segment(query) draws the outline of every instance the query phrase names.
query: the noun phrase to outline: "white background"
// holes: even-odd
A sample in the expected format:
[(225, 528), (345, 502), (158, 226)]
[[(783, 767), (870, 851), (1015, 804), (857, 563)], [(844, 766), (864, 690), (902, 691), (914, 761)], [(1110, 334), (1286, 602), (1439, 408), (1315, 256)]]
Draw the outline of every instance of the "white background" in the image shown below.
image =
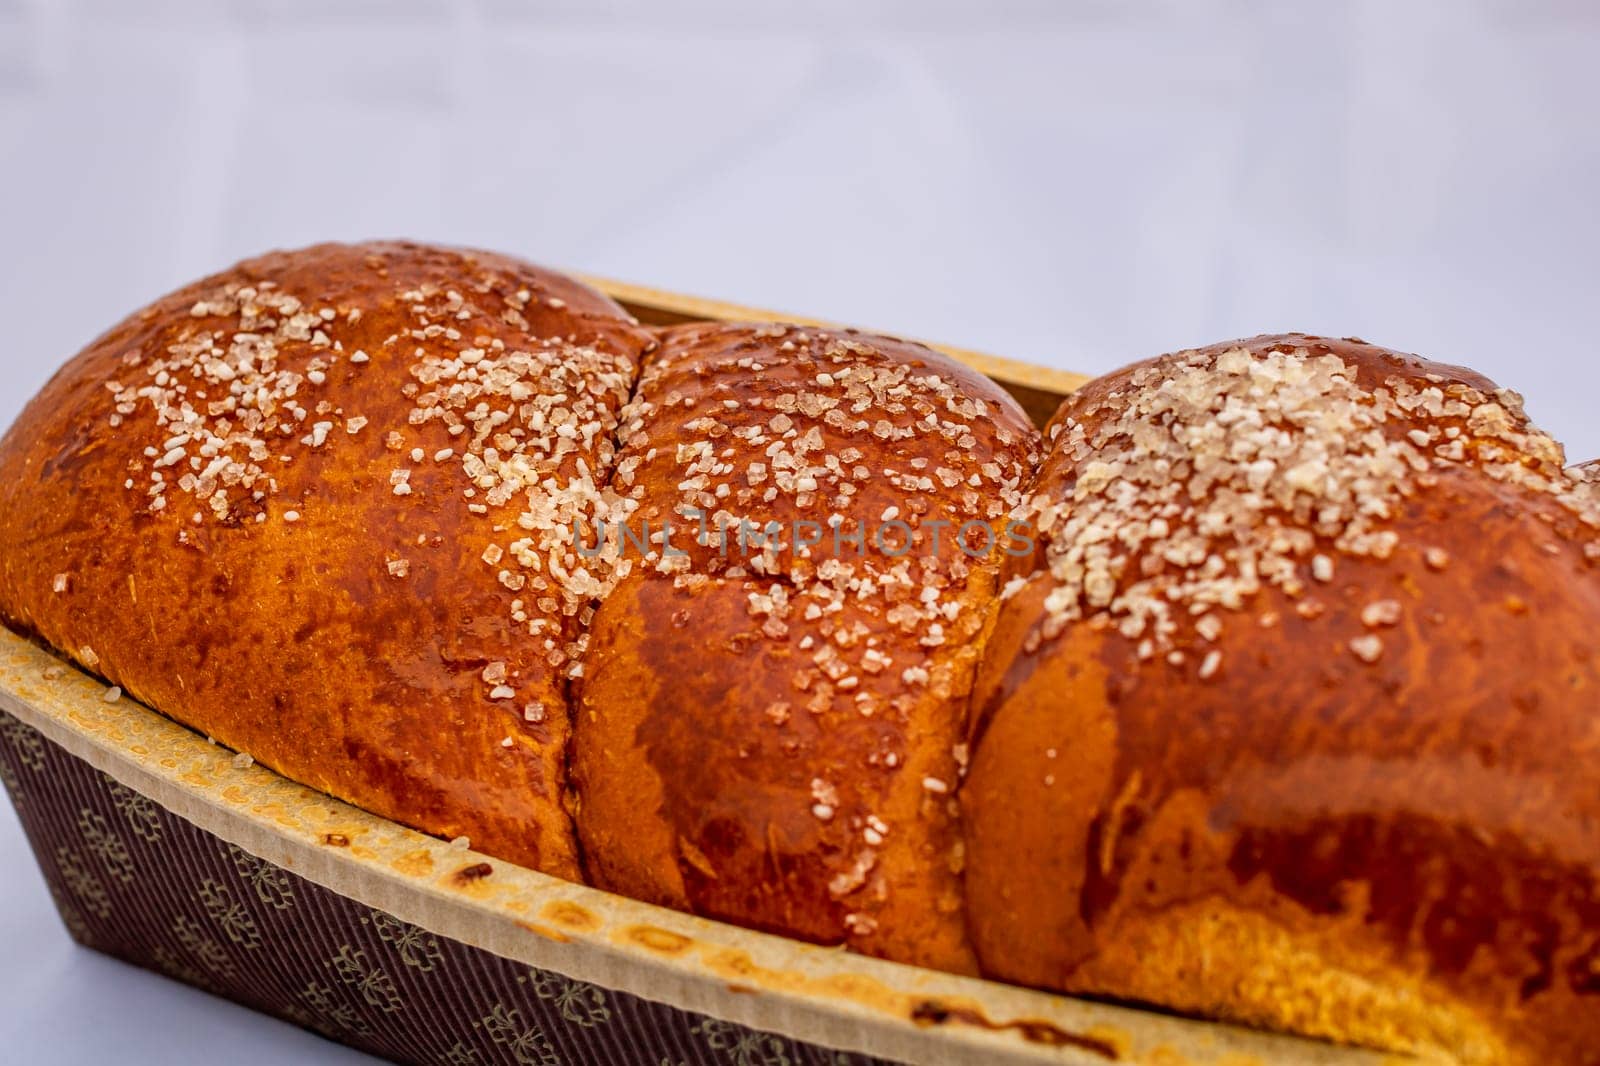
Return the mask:
[[(1090, 373), (1170, 349), (1259, 332), (1294, 330), (1353, 335), (1474, 367), (1527, 394), (1533, 417), (1566, 441), (1573, 460), (1600, 456), (1600, 370), (1593, 320), (1600, 251), (1600, 9), (1581, 0), (1408, 3), (996, 3), (703, 0), (686, 4), (257, 0), (220, 3), (0, 0), (0, 426), (75, 349), (152, 296), (250, 253), (331, 238), (406, 236), (502, 249), (548, 263), (933, 338)], [(0, 813), (0, 1044), (19, 1062), (268, 1062), (296, 1056), (359, 1058), (318, 1039), (68, 945), (9, 808)]]

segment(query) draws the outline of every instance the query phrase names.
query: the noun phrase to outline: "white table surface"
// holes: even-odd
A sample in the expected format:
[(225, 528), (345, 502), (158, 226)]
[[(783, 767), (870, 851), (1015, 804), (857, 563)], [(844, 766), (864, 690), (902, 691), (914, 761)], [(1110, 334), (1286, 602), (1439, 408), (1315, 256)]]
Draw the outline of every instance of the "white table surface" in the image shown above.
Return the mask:
[[(1582, 0), (1316, 4), (826, 1), (768, 6), (744, 0), (432, 4), (416, 0), (236, 0), (227, 3), (0, 0), (0, 426), (77, 347), (154, 295), (252, 252), (331, 238), (406, 236), (502, 249), (549, 263), (929, 337), (1091, 373), (1176, 347), (1282, 329), (1358, 336), (1477, 368), (1526, 394), (1534, 418), (1567, 442), (1573, 460), (1600, 456), (1600, 368), (1592, 320), (1600, 271), (1600, 10)], [(0, 816), (0, 1044), (23, 1063), (241, 1063), (358, 1058), (332, 1044), (69, 945), (8, 806)]]

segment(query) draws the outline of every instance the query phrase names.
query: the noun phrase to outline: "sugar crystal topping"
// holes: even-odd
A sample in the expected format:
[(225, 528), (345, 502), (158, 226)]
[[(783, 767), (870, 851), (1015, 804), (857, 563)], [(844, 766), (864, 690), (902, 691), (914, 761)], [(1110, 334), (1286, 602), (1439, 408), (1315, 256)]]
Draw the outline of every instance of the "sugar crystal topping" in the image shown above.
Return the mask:
[[(897, 664), (852, 611), (877, 615), (879, 631), (898, 630), (928, 649), (938, 647), (961, 612), (972, 560), (955, 546), (962, 521), (998, 524), (1020, 503), (1034, 457), (1035, 434), (1020, 419), (1006, 420), (988, 403), (930, 367), (915, 367), (856, 335), (776, 325), (729, 330), (666, 352), (649, 363), (622, 420), (615, 486), (652, 525), (645, 563), (688, 584), (716, 577), (743, 581), (750, 613), (768, 639), (785, 640), (795, 619), (817, 624), (825, 639), (806, 646), (818, 685), (808, 693), (816, 707), (863, 687), (860, 679), (890, 670), (911, 685), (928, 680), (920, 663)], [(796, 544), (793, 521), (814, 521), (819, 545)], [(944, 520), (938, 553), (920, 521)], [(663, 519), (673, 522), (675, 555), (661, 551)], [(736, 537), (747, 526), (752, 532), (750, 551), (742, 550)], [(859, 552), (847, 539), (859, 530), (869, 543)], [(869, 709), (875, 697), (863, 690), (854, 698)], [(908, 532), (915, 538), (910, 551), (899, 552)], [(871, 543), (881, 529), (888, 552)]]
[[(266, 520), (276, 472), (297, 454), (377, 432), (388, 456), (379, 492), (417, 499), (420, 470), (432, 464), (459, 469), (467, 507), (498, 535), (481, 556), (499, 584), (517, 595), (509, 607), (513, 621), (544, 641), (543, 659), (570, 674), (582, 638), (563, 619), (586, 621), (609, 579), (604, 560), (581, 560), (573, 550), (573, 518), (590, 524), (620, 501), (605, 488), (615, 445), (616, 413), (628, 397), (634, 373), (631, 357), (563, 337), (534, 337), (525, 310), (539, 298), (523, 287), (509, 292), (504, 275), (486, 272), (460, 277), (460, 290), (431, 284), (395, 291), (386, 302), (407, 322), (380, 344), (346, 352), (340, 327), (361, 320), (360, 310), (313, 305), (270, 280), (231, 281), (203, 294), (161, 352), (133, 349), (122, 356), (122, 379), (108, 384), (113, 400), (112, 427), (130, 424), (142, 407), (154, 413), (154, 433), (129, 471), (125, 487), (146, 497), (145, 509), (160, 513), (182, 492), (197, 499), (202, 510), (183, 509), (184, 522)], [(408, 368), (402, 391), (411, 404), (407, 425), (370, 426), (366, 415), (344, 412), (322, 394), (339, 364), (360, 375), (381, 350), (387, 364)], [(374, 559), (392, 580), (405, 581), (417, 563), (408, 553), (391, 551)], [(414, 433), (430, 424), (443, 427), (450, 444), (421, 448)], [(297, 500), (278, 515), (289, 527), (304, 521), (305, 502)]]
[[(414, 404), (408, 419), (411, 426), (442, 424), (453, 443), (432, 451), (414, 447), (407, 456), (409, 462), (443, 464), (459, 469), (470, 512), (493, 517), (505, 535), (481, 554), (501, 585), (519, 594), (512, 615), (532, 636), (546, 636), (552, 665), (569, 664), (576, 649), (558, 641), (560, 626), (551, 619), (585, 615), (611, 581), (607, 559), (580, 557), (574, 542), (574, 519), (581, 529), (618, 513), (622, 503), (606, 489), (606, 474), (613, 458), (616, 414), (628, 396), (633, 377), (631, 359), (608, 349), (557, 338), (531, 338), (513, 348), (496, 336), (463, 336), (455, 326), (479, 313), (458, 291), (426, 288), (402, 293), (414, 322), (408, 334), (391, 338), (389, 344), (416, 346), (407, 392)], [(396, 493), (409, 485), (410, 471), (399, 468), (391, 478)], [(415, 344), (423, 340), (435, 342), (429, 350)], [(440, 340), (448, 354), (437, 354)], [(512, 303), (526, 303), (519, 293)]]
[[(1225, 626), (1217, 612), (1241, 611), (1253, 595), (1269, 585), (1301, 599), (1298, 609), (1307, 618), (1321, 613), (1309, 586), (1336, 581), (1339, 555), (1385, 559), (1396, 550), (1399, 535), (1387, 526), (1400, 501), (1431, 485), (1440, 471), (1470, 462), (1493, 479), (1551, 496), (1576, 517), (1592, 543), (1600, 533), (1599, 496), (1563, 470), (1560, 445), (1527, 424), (1520, 397), (1506, 389), (1491, 394), (1434, 373), (1412, 379), (1391, 375), (1379, 387), (1367, 387), (1341, 356), (1299, 348), (1184, 352), (1137, 368), (1115, 389), (1070, 409), (1055, 427), (1055, 448), (1066, 450), (1066, 476), (1046, 483), (1018, 513), (1037, 522), (1054, 586), (1046, 598), (1045, 640), (1079, 620), (1113, 625), (1139, 645), (1141, 659), (1174, 647), (1181, 629), (1214, 641)], [(1379, 600), (1362, 611), (1362, 622), (1373, 631), (1399, 622), (1399, 603)], [(1351, 652), (1367, 663), (1382, 657), (1382, 638), (1370, 631), (1351, 639)], [(1442, 570), (1449, 561), (1444, 551), (1423, 546), (1429, 567)], [(1221, 664), (1208, 657), (1201, 676), (1215, 673)], [(1182, 651), (1172, 651), (1168, 661), (1183, 663)]]
[[(264, 518), (264, 502), (275, 486), (271, 470), (289, 440), (320, 447), (343, 414), (313, 399), (328, 371), (343, 357), (340, 343), (331, 335), (337, 315), (331, 307), (314, 309), (269, 281), (227, 283), (190, 307), (192, 320), (162, 354), (153, 356), (134, 348), (121, 358), (130, 380), (108, 382), (115, 406), (110, 422), (118, 427), (145, 405), (154, 411), (156, 432), (130, 469), (126, 487), (147, 496), (149, 512), (163, 511), (176, 491), (197, 499), (218, 519)], [(284, 349), (294, 346), (294, 360), (285, 360)]]

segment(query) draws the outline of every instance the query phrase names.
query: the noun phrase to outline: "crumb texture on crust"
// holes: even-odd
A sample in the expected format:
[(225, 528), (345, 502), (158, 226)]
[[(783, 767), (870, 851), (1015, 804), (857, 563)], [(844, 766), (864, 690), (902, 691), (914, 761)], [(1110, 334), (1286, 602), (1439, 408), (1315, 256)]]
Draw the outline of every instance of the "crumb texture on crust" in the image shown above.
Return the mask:
[(257, 257), (154, 302), (92, 343), (44, 388), (0, 445), (0, 616), (63, 650), (143, 701), (294, 778), (392, 818), (566, 877), (578, 875), (574, 839), (565, 809), (566, 683), (591, 597), (604, 580), (571, 547), (570, 514), (604, 509), (617, 420), (650, 337), (609, 300), (563, 277), (499, 255), (410, 244), (325, 245)]
[[(664, 332), (624, 418), (613, 490), (630, 502), (634, 532), (655, 538), (625, 560), (620, 582), (596, 614), (577, 707), (574, 774), (588, 872), (601, 887), (757, 927), (947, 969), (972, 969), (962, 930), (959, 875), (964, 859), (952, 797), (965, 761), (966, 701), (980, 637), (994, 599), (996, 561), (963, 552), (957, 534), (973, 547), (994, 539), (1034, 468), (1037, 435), (1021, 410), (994, 384), (921, 346), (857, 333), (775, 325), (682, 327)], [(759, 545), (738, 540), (741, 520), (768, 533)], [(833, 538), (865, 535), (865, 546)]]
[(1594, 1062), (1600, 1039), (1600, 801), (1588, 757), (1600, 751), (1600, 508), (1590, 486), (1565, 470), (1561, 447), (1527, 423), (1518, 397), (1471, 373), (1356, 342), (1293, 335), (1259, 338), (1161, 357), (1098, 380), (1063, 404), (1027, 512), (1040, 523), (1040, 550), (1014, 566), (975, 687), (973, 768), (962, 794), (967, 826), (969, 929), (985, 971), (1007, 979), (1399, 1050), (1443, 1050), (1469, 1061)]

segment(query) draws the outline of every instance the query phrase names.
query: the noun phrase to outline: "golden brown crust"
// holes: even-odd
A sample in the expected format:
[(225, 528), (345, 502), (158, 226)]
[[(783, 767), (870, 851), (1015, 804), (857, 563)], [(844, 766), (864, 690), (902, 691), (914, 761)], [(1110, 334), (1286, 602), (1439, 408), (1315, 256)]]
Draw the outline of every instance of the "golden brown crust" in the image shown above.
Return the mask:
[[(94, 342), (50, 382), (0, 444), (0, 616), (61, 648), (141, 700), (295, 778), (381, 814), (566, 877), (578, 875), (570, 822), (562, 806), (567, 731), (564, 661), (591, 591), (579, 581), (541, 590), (507, 543), (527, 536), (521, 556), (560, 559), (547, 516), (517, 524), (555, 499), (585, 498), (583, 466), (605, 478), (614, 425), (648, 336), (607, 299), (565, 278), (501, 256), (407, 244), (327, 245), (253, 259), (155, 302)], [(516, 481), (551, 476), (559, 490)]]
[[(997, 387), (919, 346), (858, 334), (759, 326), (685, 328), (666, 332), (630, 408), (613, 488), (636, 502), (635, 527), (678, 523), (671, 545), (685, 554), (635, 564), (594, 618), (578, 706), (573, 773), (581, 803), (577, 818), (590, 876), (605, 888), (754, 926), (947, 969), (971, 970), (959, 912), (960, 845), (951, 794), (957, 779), (971, 672), (993, 594), (995, 563), (966, 557), (955, 538), (964, 520), (993, 530), (1019, 499), (1037, 437), (1024, 415)], [(745, 556), (734, 533), (727, 557), (692, 512), (705, 513), (707, 531), (778, 522), (775, 547)], [(903, 515), (916, 547), (898, 558), (875, 548), (876, 530)], [(823, 532), (831, 515), (867, 536), (861, 554)], [(824, 541), (806, 552), (793, 551), (795, 520), (816, 521)], [(949, 522), (935, 550), (933, 519)], [(890, 550), (903, 544), (898, 528), (884, 535)]]
[(962, 798), (967, 819), (969, 924), (985, 972), (1017, 981), (1397, 1049), (1440, 1047), (1472, 1061), (1591, 1061), (1600, 1042), (1600, 805), (1586, 755), (1600, 750), (1600, 582), (1595, 565), (1600, 509), (1561, 468), (1560, 448), (1525, 425), (1517, 399), (1474, 375), (1357, 343), (1293, 336), (1238, 342), (1156, 360), (1100, 380), (1063, 406), (1037, 492), (1044, 542), (1032, 573), (1018, 575), (987, 650), (973, 700), (981, 734)]
[[(770, 324), (641, 330), (607, 299), (559, 276), (502, 256), (407, 244), (367, 244), (268, 254), (167, 296), (99, 338), (55, 377), (0, 444), (0, 620), (43, 638), (144, 701), (295, 778), (390, 817), (562, 876), (580, 875), (573, 817), (593, 882), (642, 899), (890, 958), (1398, 1050), (1442, 1049), (1467, 1061), (1600, 1062), (1600, 792), (1586, 769), (1600, 749), (1600, 462), (1566, 470), (1559, 446), (1526, 424), (1518, 398), (1475, 374), (1351, 341), (1269, 336), (1154, 359), (1093, 382), (1061, 406), (1042, 467), (1028, 419), (995, 384), (917, 345), (860, 334)], [(751, 550), (738, 538), (741, 518), (779, 531)], [(1020, 519), (1037, 538), (1027, 553), (1004, 530)], [(583, 549), (603, 519), (611, 550)], [(988, 531), (972, 552), (963, 523)]]

